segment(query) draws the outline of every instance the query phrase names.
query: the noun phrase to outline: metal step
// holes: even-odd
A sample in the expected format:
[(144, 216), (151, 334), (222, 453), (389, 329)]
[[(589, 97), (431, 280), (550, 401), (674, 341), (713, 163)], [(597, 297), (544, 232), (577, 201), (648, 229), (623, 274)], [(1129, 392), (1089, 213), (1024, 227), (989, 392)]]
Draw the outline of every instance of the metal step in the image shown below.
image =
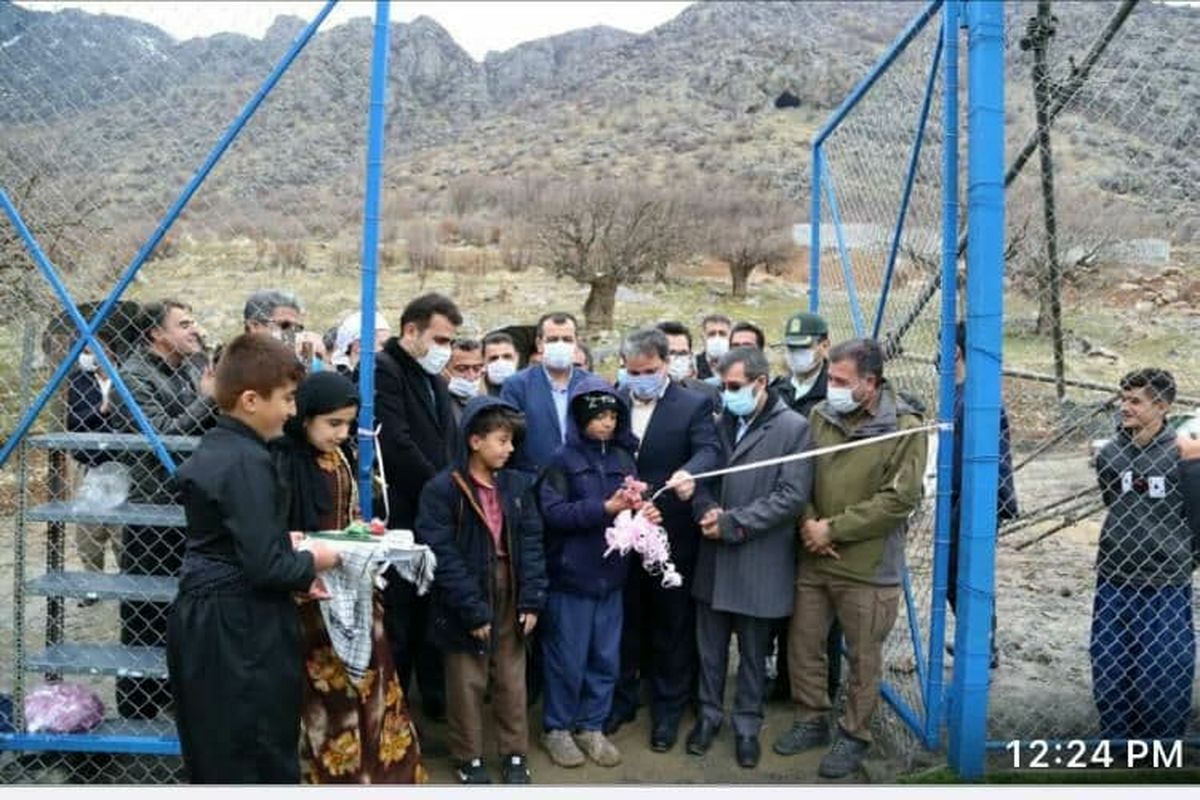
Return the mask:
[(56, 501), (35, 506), (26, 511), (25, 517), (26, 521), (96, 524), (106, 524), (169, 527), (185, 527), (186, 521), (182, 506), (126, 503), (109, 510), (88, 510), (76, 509), (72, 502)]
[(94, 729), (84, 733), (15, 733), (0, 734), (0, 750), (58, 752), (87, 752), (145, 754), (166, 756), (179, 755), (180, 750), (175, 724), (170, 718), (161, 717), (151, 720), (106, 719)]
[[(100, 451), (150, 451), (152, 447), (148, 439), (140, 433), (84, 433), (56, 432), (26, 437), (26, 443), (31, 447), (42, 449)], [(201, 437), (187, 436), (161, 436), (160, 440), (169, 452), (190, 452), (195, 450)]]
[(50, 572), (26, 583), (26, 592), (31, 595), (51, 597), (64, 597), (97, 600), (111, 600), (130, 599), (161, 602), (171, 602), (177, 593), (178, 579), (174, 577), (162, 576), (116, 574), (93, 572)]
[(109, 644), (62, 643), (47, 648), (26, 658), (25, 667), (28, 672), (44, 672), (132, 677), (167, 678), (165, 649), (160, 647)]

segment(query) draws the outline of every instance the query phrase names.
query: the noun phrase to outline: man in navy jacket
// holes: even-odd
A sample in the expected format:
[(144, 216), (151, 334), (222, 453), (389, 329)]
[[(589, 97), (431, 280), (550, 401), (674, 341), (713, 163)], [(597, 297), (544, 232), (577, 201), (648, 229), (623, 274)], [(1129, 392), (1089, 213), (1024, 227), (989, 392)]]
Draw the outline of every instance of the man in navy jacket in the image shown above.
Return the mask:
[(551, 312), (538, 321), (536, 345), (542, 362), (524, 369), (506, 380), (501, 390), (501, 399), (517, 408), (525, 415), (527, 427), (524, 442), (514, 456), (513, 467), (534, 474), (545, 467), (566, 439), (566, 435), (573, 424), (567, 411), (569, 395), (589, 372), (575, 367), (573, 362), (578, 336), (576, 319), (566, 312)]
[[(613, 731), (636, 714), (642, 680), (649, 681), (651, 692), (651, 747), (657, 752), (668, 752), (676, 741), (678, 725), (691, 694), (697, 667), (694, 610), (690, 588), (701, 535), (692, 511), (691, 487), (685, 486), (665, 493), (657, 502), (669, 537), (673, 561), (684, 580), (683, 588), (663, 588), (659, 579), (640, 569), (632, 569), (626, 585), (621, 676), (607, 726)], [(622, 394), (629, 400), (634, 432), (640, 439), (637, 461), (638, 476), (654, 489), (677, 477), (709, 471), (723, 466), (723, 453), (714, 423), (711, 399), (668, 380), (668, 339), (662, 331), (648, 328), (629, 335), (622, 346), (628, 377)]]

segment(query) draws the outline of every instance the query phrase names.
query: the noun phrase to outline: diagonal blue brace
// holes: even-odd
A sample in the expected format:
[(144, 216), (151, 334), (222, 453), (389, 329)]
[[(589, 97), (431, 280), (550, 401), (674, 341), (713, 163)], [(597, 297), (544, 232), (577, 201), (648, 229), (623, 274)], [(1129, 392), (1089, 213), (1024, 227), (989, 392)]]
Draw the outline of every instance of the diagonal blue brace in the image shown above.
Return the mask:
[(918, 118), (918, 122), (909, 161), (900, 205), (890, 247), (871, 337), (878, 339), (880, 333), (908, 209), (919, 163), (925, 131), (936, 84), (944, 43), (944, 36), (939, 35), (930, 66), (924, 97)]
[[(146, 260), (154, 251), (196, 192), (260, 106), (337, 4), (338, 0), (328, 0), (323, 8), (305, 28), (216, 144), (200, 167), (168, 210), (162, 221), (125, 270), (110, 294), (86, 326), (86, 335), (76, 340), (46, 385), (23, 415), (0, 451), (0, 468), (5, 464), (53, 394), (59, 387), (86, 344), (90, 342), (113, 309)], [(162, 463), (173, 473), (173, 461), (168, 456)], [(157, 448), (161, 460), (166, 452)]]
[(95, 338), (52, 264), (4, 190), (0, 187), (0, 205), (21, 238), (39, 270), (50, 284), (74, 324), (81, 334), (80, 343), (88, 345), (104, 370), (111, 378), (113, 387), (131, 414), (142, 433), (146, 435), (155, 453), (173, 474), (174, 464), (153, 427), (136, 402), (119, 373)]
[(843, 225), (831, 168), (826, 163), (825, 172), (824, 188), (830, 208), (830, 212), (842, 268), (843, 277), (856, 337), (866, 336), (862, 312), (847, 245), (845, 239)]

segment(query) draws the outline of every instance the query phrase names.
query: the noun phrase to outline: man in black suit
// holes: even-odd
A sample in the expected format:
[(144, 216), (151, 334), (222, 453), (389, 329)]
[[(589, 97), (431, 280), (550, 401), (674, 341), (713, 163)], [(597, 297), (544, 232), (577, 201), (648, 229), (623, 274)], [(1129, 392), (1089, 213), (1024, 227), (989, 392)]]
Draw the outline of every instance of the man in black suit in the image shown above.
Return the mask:
[(690, 506), (694, 485), (689, 476), (718, 468), (723, 458), (709, 398), (685, 389), (668, 378), (668, 337), (658, 329), (644, 329), (629, 335), (621, 346), (628, 376), (622, 391), (630, 401), (632, 428), (641, 441), (637, 456), (637, 475), (654, 489), (672, 480), (681, 484), (658, 499), (674, 562), (684, 581), (683, 587), (664, 588), (658, 576), (649, 575), (639, 567), (631, 571), (625, 593), (621, 673), (607, 728), (613, 731), (636, 714), (643, 680), (649, 683), (651, 699), (651, 747), (657, 752), (668, 752), (676, 741), (679, 723), (692, 692), (697, 666), (693, 603), (690, 588), (701, 535)]
[[(384, 471), (388, 482), (387, 493), (388, 528), (413, 529), (418, 509), (418, 501), (425, 483), (452, 461), (457, 434), (447, 383), (441, 374), (451, 357), (453, 341), (463, 318), (453, 301), (433, 292), (411, 300), (400, 318), (400, 336), (389, 338), (376, 358), (375, 401)], [(432, 718), (444, 717), (445, 693), (441, 654), (426, 641), (427, 598), (418, 598), (413, 585), (393, 575), (385, 591), (385, 625), (397, 668), (406, 695), (415, 665), (425, 716)]]

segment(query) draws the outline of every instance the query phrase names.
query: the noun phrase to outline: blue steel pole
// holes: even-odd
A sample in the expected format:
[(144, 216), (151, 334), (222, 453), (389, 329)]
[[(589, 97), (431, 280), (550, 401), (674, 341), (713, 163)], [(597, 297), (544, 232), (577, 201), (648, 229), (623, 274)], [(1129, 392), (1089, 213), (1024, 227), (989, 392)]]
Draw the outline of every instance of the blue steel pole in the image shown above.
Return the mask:
[(821, 217), (821, 194), (823, 181), (822, 168), (824, 155), (820, 144), (813, 146), (810, 221), (810, 241), (809, 312), (819, 314), (821, 266), (821, 239), (820, 235)]
[(929, 115), (941, 58), (944, 46), (944, 36), (939, 36), (931, 62), (923, 101), (918, 117), (918, 122), (911, 152), (900, 205), (887, 260), (882, 286), (872, 330), (872, 337), (878, 339), (888, 298), (905, 221), (920, 160), (924, 134)]
[(175, 467), (174, 461), (166, 450), (153, 427), (133, 398), (127, 386), (105, 352), (98, 344), (64, 284), (46, 255), (4, 190), (0, 188), (0, 205), (23, 241), (39, 270), (44, 276), (67, 311), (73, 322), (82, 335), (81, 341), (90, 346), (100, 365), (112, 380), (113, 387), (133, 417), (140, 430), (146, 435), (151, 446), (170, 474), (174, 475)]
[(370, 108), (369, 113), (362, 257), (361, 292), (361, 316), (359, 377), (361, 402), (359, 420), (359, 494), (362, 519), (371, 519), (373, 515), (372, 469), (375, 452), (374, 392), (375, 364), (374, 340), (378, 251), (383, 167), (384, 163), (388, 57), (390, 45), (389, 0), (377, 0), (376, 5)]
[[(87, 326), (88, 335), (94, 336), (149, 256), (157, 247), (192, 197), (268, 95), (332, 10), (338, 0), (329, 0), (320, 12), (307, 26), (219, 140), (200, 167), (168, 210), (158, 227), (139, 251)], [(2, 467), (77, 359), (88, 339), (82, 337), (75, 341), (47, 384), (21, 418), (4, 446), (0, 450), (0, 467)], [(168, 461), (163, 464), (170, 470), (173, 465)]]
[(1004, 139), (1004, 9), (1000, 0), (975, 0), (966, 5), (969, 33), (968, 100), (968, 173), (967, 336), (961, 525), (954, 690), (956, 701), (950, 728), (950, 763), (962, 778), (975, 781), (984, 775), (989, 677), (991, 616), (994, 598), (994, 569), (996, 522), (996, 492), (999, 460), (1005, 218), (1004, 199), (1005, 144)]
[(832, 132), (867, 93), (878, 79), (905, 50), (914, 38), (920, 33), (942, 4), (943, 0), (931, 0), (917, 17), (905, 28), (863, 80), (853, 89), (851, 93), (834, 112), (814, 140), (814, 147), (819, 147)]
[[(955, 0), (944, 5), (942, 30), (944, 53), (943, 97), (942, 272), (942, 300), (940, 341), (939, 422), (952, 423), (956, 390), (954, 363), (957, 298), (958, 164), (958, 38), (960, 34), (958, 20), (958, 4)], [(929, 685), (925, 695), (928, 703), (925, 736), (926, 747), (936, 749), (941, 739), (944, 649), (952, 483), (955, 478), (953, 471), (953, 439), (963, 433), (943, 426), (938, 433), (938, 478), (935, 522), (929, 655)]]

